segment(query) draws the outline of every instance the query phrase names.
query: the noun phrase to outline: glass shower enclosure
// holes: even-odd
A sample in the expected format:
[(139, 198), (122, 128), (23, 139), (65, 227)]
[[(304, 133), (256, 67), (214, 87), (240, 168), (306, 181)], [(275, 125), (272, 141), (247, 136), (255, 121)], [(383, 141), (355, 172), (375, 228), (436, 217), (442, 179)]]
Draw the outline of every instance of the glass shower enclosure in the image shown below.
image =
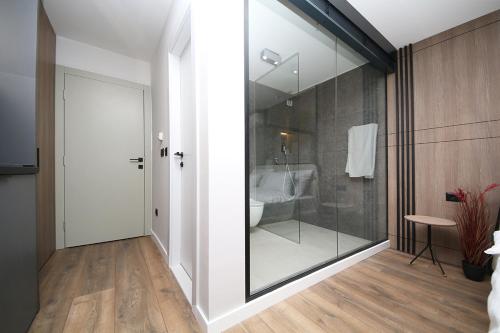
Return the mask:
[(248, 234), (250, 295), (261, 293), (316, 268), (320, 267), (387, 239), (387, 215), (386, 74), (334, 35), (289, 4), (275, 0), (248, 0), (248, 53), (247, 166), (249, 209)]

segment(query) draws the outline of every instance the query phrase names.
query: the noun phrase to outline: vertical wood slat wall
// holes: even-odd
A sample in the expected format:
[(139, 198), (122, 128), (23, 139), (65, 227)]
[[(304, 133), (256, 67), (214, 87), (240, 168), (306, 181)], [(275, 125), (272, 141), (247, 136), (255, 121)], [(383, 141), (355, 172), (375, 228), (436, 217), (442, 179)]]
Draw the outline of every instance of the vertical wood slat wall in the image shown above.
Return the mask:
[(407, 215), (415, 214), (415, 192), (414, 181), (415, 167), (414, 160), (415, 156), (414, 135), (414, 125), (415, 121), (414, 117), (413, 82), (413, 61), (412, 44), (398, 50), (397, 55), (397, 67), (395, 75), (396, 93), (395, 125), (396, 131), (396, 182), (397, 186), (396, 193), (396, 208), (397, 212), (396, 217), (396, 248), (401, 251), (414, 254), (416, 246), (415, 237), (415, 224), (404, 220), (404, 216)]
[[(458, 204), (445, 201), (445, 193), (460, 187), (479, 189), (493, 182), (500, 182), (500, 10), (398, 50), (398, 70), (387, 77), (389, 180), (389, 237), (392, 247), (408, 253), (417, 252), (426, 245), (426, 228), (419, 225), (414, 226), (402, 221), (402, 217), (408, 213), (436, 216), (454, 219)], [(441, 261), (459, 265), (462, 257), (456, 228), (433, 228), (433, 245)], [(500, 190), (488, 194), (487, 200), (490, 210), (490, 222), (494, 225), (500, 204)]]

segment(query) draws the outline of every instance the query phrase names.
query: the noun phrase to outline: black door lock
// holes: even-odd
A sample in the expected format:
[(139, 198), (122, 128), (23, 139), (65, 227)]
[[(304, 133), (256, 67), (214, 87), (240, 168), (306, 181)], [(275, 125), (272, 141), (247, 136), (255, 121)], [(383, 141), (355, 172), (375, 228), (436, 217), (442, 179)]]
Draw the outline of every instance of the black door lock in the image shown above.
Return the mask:
[(180, 167), (182, 168), (184, 166), (184, 162), (180, 162)]
[(181, 158), (183, 158), (184, 155), (183, 152), (177, 152), (173, 155), (178, 156)]

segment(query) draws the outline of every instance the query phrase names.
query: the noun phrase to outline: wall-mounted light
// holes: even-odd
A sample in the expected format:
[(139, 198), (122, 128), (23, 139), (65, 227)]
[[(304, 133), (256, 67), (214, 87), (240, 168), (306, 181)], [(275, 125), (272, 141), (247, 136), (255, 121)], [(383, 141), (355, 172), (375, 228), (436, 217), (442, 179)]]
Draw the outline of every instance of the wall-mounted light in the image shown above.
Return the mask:
[(159, 132), (157, 137), (160, 142), (163, 142), (165, 138), (164, 135), (164, 133), (163, 132)]
[(261, 51), (261, 58), (263, 61), (275, 66), (279, 65), (281, 62), (281, 56), (277, 53), (270, 50), (266, 48)]
[(284, 132), (280, 132), (281, 142), (281, 152), (286, 153), (284, 154), (288, 153), (288, 147), (287, 149), (288, 141), (288, 133)]

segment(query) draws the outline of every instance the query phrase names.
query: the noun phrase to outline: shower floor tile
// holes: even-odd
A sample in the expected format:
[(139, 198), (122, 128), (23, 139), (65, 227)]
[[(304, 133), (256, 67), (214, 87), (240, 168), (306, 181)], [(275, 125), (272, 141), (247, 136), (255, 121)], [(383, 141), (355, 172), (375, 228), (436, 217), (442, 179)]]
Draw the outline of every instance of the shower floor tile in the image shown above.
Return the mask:
[(300, 223), (300, 244), (289, 239), (298, 240), (299, 222), (295, 220), (290, 220), (266, 225), (265, 229), (258, 227), (252, 229), (250, 235), (250, 287), (252, 292), (256, 291), (283, 280), (324, 262), (351, 251), (370, 243), (368, 240), (334, 231), (305, 223)]

